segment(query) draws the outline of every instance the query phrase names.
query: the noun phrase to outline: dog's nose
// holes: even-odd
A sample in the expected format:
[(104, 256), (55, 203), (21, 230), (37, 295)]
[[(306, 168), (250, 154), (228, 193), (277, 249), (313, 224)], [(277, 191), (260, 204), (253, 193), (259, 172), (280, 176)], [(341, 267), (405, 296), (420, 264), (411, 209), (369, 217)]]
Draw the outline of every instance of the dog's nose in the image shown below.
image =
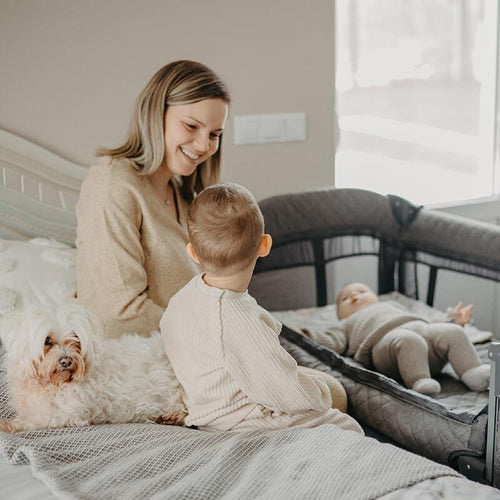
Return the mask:
[(73, 359), (69, 356), (65, 356), (67, 357), (61, 357), (59, 360), (59, 364), (64, 368), (70, 368), (72, 364)]

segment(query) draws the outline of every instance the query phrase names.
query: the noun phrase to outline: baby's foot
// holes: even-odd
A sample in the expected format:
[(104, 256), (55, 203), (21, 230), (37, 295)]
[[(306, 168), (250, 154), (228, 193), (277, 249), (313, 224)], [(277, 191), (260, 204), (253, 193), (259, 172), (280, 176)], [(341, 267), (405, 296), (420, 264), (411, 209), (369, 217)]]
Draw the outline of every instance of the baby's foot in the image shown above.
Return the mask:
[(418, 380), (413, 384), (412, 389), (417, 392), (428, 395), (432, 395), (440, 393), (441, 389), (439, 382), (431, 378), (423, 378)]
[(482, 365), (468, 370), (462, 375), (461, 379), (466, 386), (473, 391), (479, 392), (484, 391), (488, 388), (490, 380), (490, 366), (487, 364), (482, 364)]

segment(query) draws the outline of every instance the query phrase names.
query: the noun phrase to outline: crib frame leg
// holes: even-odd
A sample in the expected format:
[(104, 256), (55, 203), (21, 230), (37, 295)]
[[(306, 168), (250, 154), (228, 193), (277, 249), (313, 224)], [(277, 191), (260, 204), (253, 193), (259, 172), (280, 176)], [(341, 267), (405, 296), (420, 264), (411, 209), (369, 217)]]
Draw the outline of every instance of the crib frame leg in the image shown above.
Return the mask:
[(487, 438), (486, 449), (486, 479), (488, 483), (494, 485), (495, 454), (497, 437), (497, 425), (499, 410), (500, 384), (500, 341), (493, 340), (490, 345), (488, 352), (488, 356), (491, 364), (490, 373), (489, 401), (488, 410)]

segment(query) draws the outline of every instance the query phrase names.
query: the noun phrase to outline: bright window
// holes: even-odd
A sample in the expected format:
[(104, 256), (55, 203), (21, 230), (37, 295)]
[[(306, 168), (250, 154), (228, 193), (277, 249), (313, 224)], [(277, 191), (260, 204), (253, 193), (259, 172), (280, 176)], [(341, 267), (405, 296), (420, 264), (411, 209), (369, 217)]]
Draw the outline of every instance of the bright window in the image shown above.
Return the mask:
[(497, 172), (498, 164), (497, 90), (498, 84), (498, 2), (494, 0), (336, 0), (336, 111), (338, 119), (339, 135), (335, 164), (335, 186), (340, 187), (355, 187), (402, 196), (416, 203), (428, 204), (464, 200), (489, 196), (500, 191)]

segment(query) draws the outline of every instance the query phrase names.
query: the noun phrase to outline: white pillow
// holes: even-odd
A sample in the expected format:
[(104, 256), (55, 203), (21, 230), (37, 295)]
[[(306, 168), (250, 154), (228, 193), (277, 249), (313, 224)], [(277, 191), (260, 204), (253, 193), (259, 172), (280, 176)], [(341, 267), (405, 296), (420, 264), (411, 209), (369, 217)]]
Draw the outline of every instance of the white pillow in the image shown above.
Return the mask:
[(9, 240), (0, 240), (0, 315), (14, 309), (21, 309), (33, 303), (46, 304), (71, 300), (76, 291), (76, 249), (52, 239), (42, 238), (35, 238), (29, 241)]

